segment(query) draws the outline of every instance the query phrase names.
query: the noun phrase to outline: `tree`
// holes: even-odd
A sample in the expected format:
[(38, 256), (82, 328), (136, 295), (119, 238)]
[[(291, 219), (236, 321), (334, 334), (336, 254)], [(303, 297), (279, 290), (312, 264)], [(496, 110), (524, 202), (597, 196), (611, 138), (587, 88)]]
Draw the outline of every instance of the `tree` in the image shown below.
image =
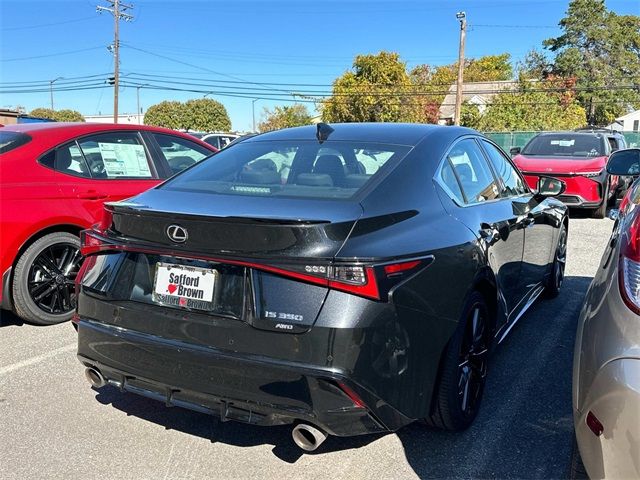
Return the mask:
[(398, 53), (382, 52), (376, 55), (357, 55), (352, 68), (333, 82), (332, 97), (324, 101), (322, 107), (323, 120), (329, 122), (413, 122), (421, 119), (419, 98), (413, 95), (416, 91), (406, 69), (406, 64), (401, 61)]
[[(422, 117), (420, 121), (428, 123), (437, 123), (439, 116), (439, 109), (450, 88), (457, 81), (458, 62), (433, 68), (427, 65), (419, 65), (410, 72), (410, 77), (421, 97), (419, 100)], [(491, 55), (473, 59), (465, 59), (464, 82), (486, 82), (510, 80), (513, 74), (513, 70), (510, 61), (510, 56), (507, 52), (500, 55)], [(467, 112), (477, 117), (479, 113), (467, 108)]]
[(259, 132), (263, 132), (298, 126), (307, 125), (311, 123), (312, 117), (306, 106), (300, 104), (296, 104), (292, 106), (276, 106), (272, 111), (265, 107), (263, 111), (262, 118), (258, 125)]
[(477, 122), (477, 128), (483, 131), (519, 131), (556, 130), (570, 130), (584, 125), (585, 111), (578, 101), (572, 89), (571, 80), (551, 78), (542, 82), (521, 81), (518, 90), (510, 92), (504, 92), (493, 97), (490, 104)]
[(77, 111), (69, 109), (64, 109), (56, 112), (56, 120), (62, 122), (85, 122), (85, 117)]
[(144, 117), (144, 124), (163, 127), (173, 129), (185, 129), (186, 122), (184, 119), (184, 109), (180, 101), (163, 101), (148, 108)]
[(84, 122), (85, 120), (83, 116), (78, 111), (66, 109), (57, 111), (47, 108), (37, 108), (32, 110), (29, 114), (30, 116), (38, 118), (43, 118), (61, 122)]
[(640, 17), (632, 15), (618, 15), (606, 9), (604, 0), (572, 0), (564, 18), (559, 23), (563, 33), (558, 37), (545, 40), (543, 46), (556, 54), (553, 69), (554, 74), (564, 77), (575, 77), (581, 90), (578, 94), (578, 99), (587, 112), (588, 124), (606, 124), (625, 112), (630, 106), (640, 107), (640, 92), (631, 87), (640, 80)]
[(231, 123), (225, 107), (218, 101), (211, 99), (202, 98), (200, 99), (193, 99), (184, 103), (176, 101), (164, 101), (150, 107), (147, 111), (144, 118), (144, 124), (158, 126), (173, 129), (179, 129), (201, 131), (229, 131), (231, 128)]
[(221, 103), (213, 99), (203, 98), (188, 100), (184, 106), (184, 121), (187, 125), (184, 128), (197, 131), (227, 131), (231, 130), (231, 122), (226, 109)]

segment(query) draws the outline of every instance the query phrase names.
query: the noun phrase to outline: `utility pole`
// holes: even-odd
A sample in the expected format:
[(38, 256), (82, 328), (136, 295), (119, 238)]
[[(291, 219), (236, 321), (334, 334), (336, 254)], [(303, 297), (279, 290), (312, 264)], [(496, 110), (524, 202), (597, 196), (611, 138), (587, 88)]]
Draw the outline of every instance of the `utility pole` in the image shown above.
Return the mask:
[(131, 21), (134, 17), (132, 15), (125, 13), (127, 9), (132, 9), (134, 5), (128, 5), (120, 2), (120, 0), (106, 0), (110, 7), (98, 6), (96, 8), (97, 12), (101, 13), (104, 11), (111, 13), (114, 18), (114, 42), (113, 46), (114, 60), (114, 111), (113, 115), (114, 123), (118, 124), (118, 104), (119, 82), (119, 20)]
[(456, 13), (456, 17), (460, 22), (460, 39), (459, 44), (458, 67), (457, 81), (456, 98), (454, 121), (454, 125), (460, 125), (461, 109), (462, 104), (463, 88), (464, 62), (465, 39), (467, 22), (466, 21), (466, 15), (464, 11)]

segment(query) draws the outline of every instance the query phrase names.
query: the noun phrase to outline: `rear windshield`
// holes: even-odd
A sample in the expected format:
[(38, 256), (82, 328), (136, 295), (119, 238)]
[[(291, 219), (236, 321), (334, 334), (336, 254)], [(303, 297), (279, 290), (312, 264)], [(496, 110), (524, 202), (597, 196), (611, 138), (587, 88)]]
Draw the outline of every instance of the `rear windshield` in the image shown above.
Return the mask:
[(570, 134), (564, 134), (542, 135), (532, 138), (522, 151), (522, 155), (541, 156), (570, 157), (575, 157), (590, 158), (605, 155), (604, 150), (604, 143), (600, 137), (588, 135), (578, 135)]
[(252, 196), (345, 199), (352, 197), (375, 177), (382, 174), (384, 167), (405, 156), (411, 147), (363, 142), (329, 141), (320, 144), (316, 141), (260, 141), (240, 143), (213, 156), (165, 183), (159, 188), (179, 191), (206, 192)]
[(23, 133), (16, 132), (10, 131), (4, 131), (0, 130), (0, 154), (6, 153), (18, 147), (27, 143), (31, 140), (31, 137)]

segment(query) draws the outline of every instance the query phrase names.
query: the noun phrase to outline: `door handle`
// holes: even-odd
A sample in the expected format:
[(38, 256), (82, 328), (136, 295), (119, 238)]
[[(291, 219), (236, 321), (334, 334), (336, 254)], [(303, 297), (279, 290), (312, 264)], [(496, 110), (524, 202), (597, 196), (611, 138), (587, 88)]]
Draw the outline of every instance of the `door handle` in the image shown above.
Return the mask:
[(105, 193), (94, 191), (89, 191), (85, 192), (81, 192), (76, 195), (78, 199), (94, 200), (98, 200), (107, 198), (108, 195)]

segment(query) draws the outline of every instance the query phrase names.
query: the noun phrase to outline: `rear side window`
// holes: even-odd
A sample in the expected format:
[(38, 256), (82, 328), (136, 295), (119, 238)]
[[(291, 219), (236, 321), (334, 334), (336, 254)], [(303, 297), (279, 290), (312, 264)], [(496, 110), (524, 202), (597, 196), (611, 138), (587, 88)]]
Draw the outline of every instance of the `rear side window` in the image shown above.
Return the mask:
[(84, 137), (78, 140), (78, 145), (93, 178), (111, 179), (132, 178), (153, 178), (150, 162), (143, 145), (137, 133), (131, 132), (115, 132)]
[(201, 146), (194, 142), (178, 137), (164, 134), (152, 133), (173, 173), (177, 173), (190, 166), (198, 162), (213, 153), (209, 150)]
[(465, 139), (456, 144), (451, 150), (447, 157), (454, 171), (460, 185), (467, 204), (474, 204), (496, 199), (499, 194), (499, 188), (482, 152), (474, 139)]
[(0, 154), (6, 153), (27, 143), (31, 141), (31, 137), (23, 133), (16, 132), (10, 131), (4, 131), (0, 130)]
[(89, 178), (91, 177), (91, 173), (82, 153), (77, 143), (75, 141), (60, 147), (55, 151), (55, 169), (60, 172), (71, 175)]
[[(409, 152), (410, 146), (378, 144), (364, 142), (328, 141), (320, 144), (316, 141), (260, 141), (239, 143), (232, 148), (223, 150), (205, 161), (164, 184), (159, 188), (184, 191), (202, 191), (227, 194), (257, 196), (342, 199), (351, 198), (377, 175), (381, 175), (385, 165), (399, 160)], [(362, 164), (359, 159), (363, 150), (379, 152), (380, 157), (369, 171)]]
[(516, 196), (528, 193), (528, 190), (522, 178), (514, 167), (494, 145), (488, 142), (483, 140), (482, 143), (485, 149), (497, 175), (501, 178), (504, 185), (504, 191), (502, 195), (506, 197)]

